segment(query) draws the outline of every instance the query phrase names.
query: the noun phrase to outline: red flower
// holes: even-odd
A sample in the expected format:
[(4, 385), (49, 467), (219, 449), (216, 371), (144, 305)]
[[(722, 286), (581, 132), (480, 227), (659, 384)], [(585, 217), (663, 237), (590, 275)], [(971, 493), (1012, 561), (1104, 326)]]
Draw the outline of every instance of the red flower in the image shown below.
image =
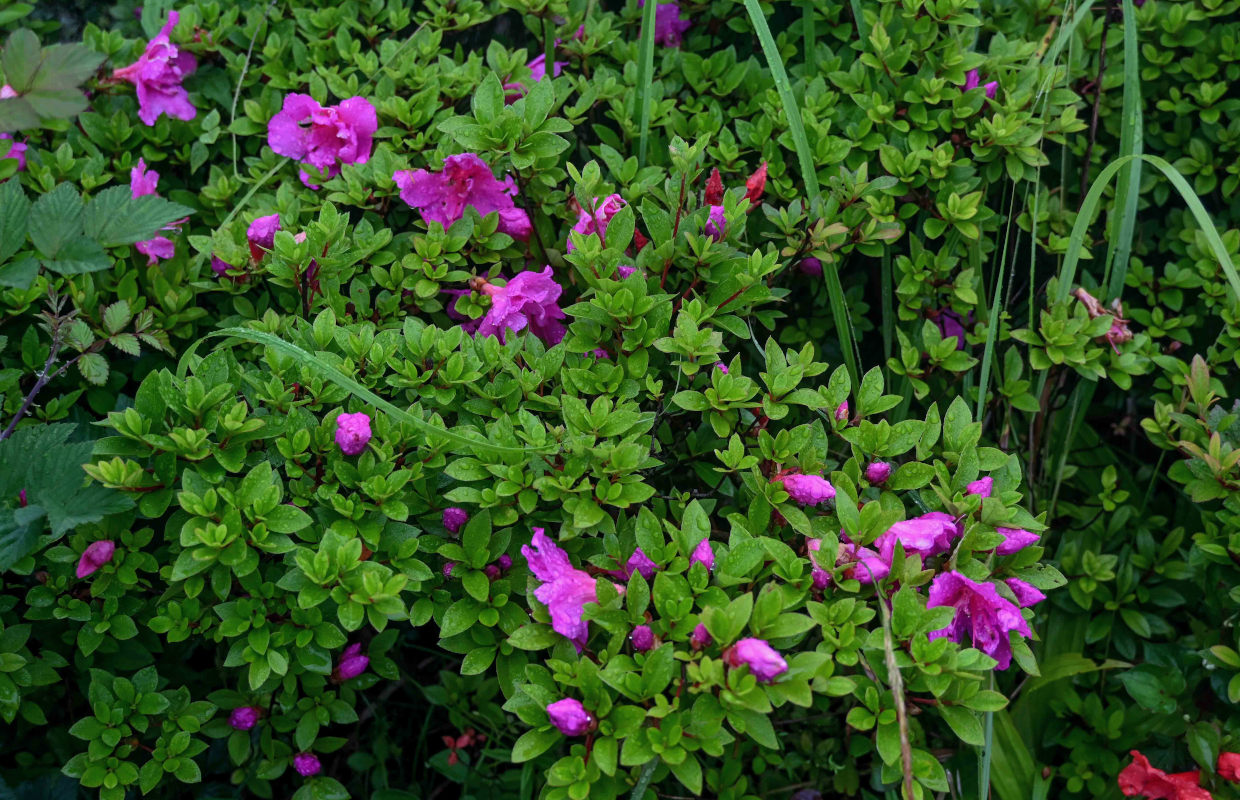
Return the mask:
[(1240, 782), (1240, 753), (1230, 752), (1225, 752), (1220, 754), (1217, 765), (1217, 771), (1220, 777), (1233, 782)]
[(761, 166), (746, 180), (746, 197), (750, 200), (752, 205), (756, 206), (759, 202), (764, 192), (767, 176), (767, 162), (763, 162)]
[(1125, 796), (1143, 796), (1151, 800), (1212, 800), (1211, 794), (1200, 786), (1200, 775), (1199, 771), (1170, 774), (1151, 766), (1147, 758), (1137, 751), (1132, 750), (1133, 762), (1122, 770), (1118, 777), (1118, 785)]
[(711, 174), (706, 185), (704, 199), (705, 204), (710, 205), (723, 205), (724, 189), (718, 168), (712, 168)]

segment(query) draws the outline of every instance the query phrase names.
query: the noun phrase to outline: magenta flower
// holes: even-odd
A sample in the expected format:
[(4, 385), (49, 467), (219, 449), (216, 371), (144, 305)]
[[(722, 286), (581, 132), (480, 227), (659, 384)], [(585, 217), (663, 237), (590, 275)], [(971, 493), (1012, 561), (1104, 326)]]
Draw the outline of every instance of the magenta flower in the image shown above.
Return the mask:
[(240, 731), (249, 731), (255, 727), (260, 717), (261, 711), (258, 707), (252, 706), (244, 706), (233, 709), (228, 719), (228, 724), (234, 729)]
[[(159, 172), (147, 169), (144, 159), (140, 158), (131, 171), (131, 195), (135, 198), (151, 195), (158, 196), (157, 187)], [(135, 243), (135, 249), (148, 257), (148, 266), (155, 264), (162, 259), (170, 259), (175, 253), (175, 244), (164, 236), (156, 236), (151, 239)], [(181, 221), (165, 226), (164, 230), (178, 230)]]
[(595, 728), (595, 720), (586, 710), (580, 701), (573, 698), (565, 698), (545, 706), (546, 710), (552, 724), (565, 736), (582, 736)]
[(708, 218), (703, 230), (704, 234), (716, 241), (722, 241), (725, 235), (726, 229), (726, 220), (724, 212), (724, 207), (720, 205), (712, 205), (710, 208)]
[(360, 676), (367, 668), (370, 661), (369, 657), (361, 652), (363, 646), (359, 643), (355, 643), (348, 646), (342, 654), (340, 660), (333, 671), (331, 677), (336, 682), (341, 682)]
[(499, 569), (505, 572), (512, 568), (513, 561), (511, 556), (507, 554), (501, 554), (496, 563)]
[(104, 565), (112, 560), (116, 549), (115, 543), (111, 540), (100, 540), (92, 543), (87, 547), (80, 558), (76, 570), (77, 579), (85, 578), (97, 571)]
[(1000, 596), (993, 584), (976, 582), (955, 571), (938, 574), (932, 582), (927, 603), (928, 608), (950, 606), (956, 609), (955, 617), (945, 629), (929, 633), (931, 639), (945, 636), (959, 643), (967, 633), (972, 645), (997, 661), (997, 669), (1004, 670), (1010, 666), (1012, 652), (1008, 633), (1014, 631), (1026, 637), (1033, 635), (1017, 606)]
[(813, 257), (807, 257), (802, 260), (798, 266), (799, 270), (804, 274), (813, 277), (817, 277), (823, 275), (823, 266), (820, 259)]
[(794, 501), (804, 506), (813, 506), (834, 498), (836, 493), (834, 487), (823, 476), (794, 473), (781, 478), (785, 490)]
[(995, 552), (1000, 555), (1009, 555), (1017, 552), (1039, 541), (1041, 535), (1022, 529), (1014, 529), (1002, 527), (997, 527), (996, 532), (1004, 536), (1006, 540), (997, 547)]
[(196, 116), (196, 110), (182, 84), (184, 78), (195, 71), (197, 63), (192, 54), (180, 51), (178, 47), (170, 42), (169, 35), (179, 21), (179, 12), (171, 10), (167, 21), (155, 38), (151, 40), (138, 60), (129, 66), (115, 70), (112, 78), (130, 82), (135, 86), (139, 107), (138, 117), (146, 126), (153, 126), (161, 114), (188, 122)]
[(392, 176), (400, 191), (400, 197), (407, 205), (418, 209), (426, 223), (438, 222), (446, 228), (462, 217), (466, 206), (473, 206), (482, 217), (497, 211), (499, 215), (498, 230), (522, 241), (527, 241), (532, 232), (532, 226), (527, 213), (522, 209), (516, 208), (513, 199), (518, 189), (510, 177), (501, 181), (496, 179), (487, 164), (474, 153), (446, 156), (441, 173), (431, 173), (424, 169), (398, 171)]
[[(684, 33), (692, 24), (690, 20), (680, 18), (680, 10), (677, 2), (659, 4), (656, 9), (655, 28), (655, 34), (654, 38), (656, 42), (667, 47), (679, 47), (682, 42)], [(639, 0), (639, 6), (644, 6), (644, 0)]]
[(211, 262), (211, 267), (218, 277), (222, 278), (225, 277), (228, 271), (234, 268), (234, 267), (213, 254)]
[(444, 509), (442, 517), (442, 522), (444, 526), (449, 532), (454, 534), (459, 532), (462, 527), (469, 521), (469, 515), (466, 510), (458, 507), (449, 507)]
[(273, 249), (275, 235), (281, 228), (278, 214), (258, 217), (250, 224), (247, 230), (247, 237), (252, 258), (256, 262), (260, 261), (266, 253)]
[(631, 640), (635, 651), (640, 652), (645, 652), (655, 648), (655, 637), (651, 628), (647, 625), (642, 624), (635, 627), (631, 634)]
[(695, 548), (690, 557), (690, 565), (697, 563), (702, 563), (709, 572), (713, 567), (715, 557), (711, 547), (709, 537), (702, 539)]
[(817, 590), (825, 589), (831, 580), (831, 574), (820, 566), (817, 561), (816, 555), (821, 550), (821, 539), (812, 538), (807, 540), (807, 547), (809, 552), (812, 569), (811, 575), (813, 588)]
[(848, 401), (844, 400), (834, 411), (834, 419), (838, 422), (844, 422), (848, 420), (850, 415), (850, 411)]
[(971, 495), (978, 495), (983, 498), (987, 498), (991, 496), (993, 487), (993, 479), (988, 476), (969, 483), (966, 488), (966, 494)]
[(371, 418), (364, 412), (356, 413), (341, 413), (336, 420), (336, 427), (335, 440), (343, 453), (350, 456), (362, 453), (365, 449), (372, 436), (370, 424)]
[(636, 267), (631, 265), (617, 265), (616, 270), (618, 275), (621, 280), (626, 279), (636, 272)]
[(457, 562), (448, 561), (443, 565), (442, 569), (442, 573), (445, 578), (450, 578), (454, 568)]
[(312, 753), (303, 752), (295, 755), (293, 761), (294, 768), (302, 777), (310, 777), (319, 774), (322, 769), (321, 763), (317, 756)]
[(719, 370), (723, 374), (729, 374), (729, 369), (724, 363), (720, 361), (715, 363), (715, 369)]
[(18, 93), (9, 84), (0, 85), (0, 99), (10, 99), (18, 97)]
[(886, 462), (876, 461), (867, 465), (865, 473), (866, 480), (873, 485), (879, 485), (885, 483), (892, 473), (892, 465)]
[(18, 162), (18, 171), (25, 171), (27, 164), (25, 154), (28, 148), (27, 144), (23, 142), (16, 142), (11, 134), (5, 133), (0, 133), (0, 139), (5, 139), (13, 142), (8, 151), (3, 157), (7, 159), (16, 159)]
[(1019, 606), (1023, 608), (1029, 607), (1046, 599), (1045, 594), (1031, 584), (1019, 578), (1009, 578), (1004, 581), (1016, 596)]
[[(572, 231), (585, 236), (596, 234), (600, 240), (604, 240), (607, 228), (610, 221), (621, 208), (626, 204), (619, 194), (612, 194), (601, 200), (595, 199), (590, 209), (580, 209), (578, 213), (578, 221), (572, 226)], [(570, 238), (566, 242), (567, 252), (572, 252), (576, 249)], [(627, 274), (622, 273), (622, 267), (618, 267), (617, 271), (621, 274), (621, 278), (627, 278), (634, 268), (630, 268)]]
[(843, 572), (845, 577), (857, 580), (862, 584), (874, 584), (886, 578), (890, 573), (890, 559), (884, 557), (873, 549), (845, 541), (841, 545), (837, 558), (837, 566), (849, 565)]
[(895, 523), (874, 542), (885, 560), (889, 563), (893, 557), (896, 541), (900, 542), (907, 554), (917, 553), (924, 559), (950, 550), (954, 539), (960, 535), (960, 531), (953, 517), (942, 512), (932, 512)]
[[(530, 83), (540, 82), (546, 75), (546, 55), (542, 53), (528, 62), (527, 66), (531, 71)], [(502, 85), (506, 93), (505, 102), (510, 104), (521, 98), (527, 91), (526, 82), (510, 82)], [(556, 77), (560, 76), (564, 67), (567, 66), (567, 62), (554, 61), (552, 76)]]
[(597, 602), (596, 580), (584, 571), (573, 567), (566, 552), (560, 548), (547, 536), (543, 528), (534, 528), (531, 545), (522, 546), (521, 551), (534, 575), (542, 584), (534, 592), (536, 598), (549, 608), (553, 629), (573, 642), (580, 653), (588, 638), (588, 623), (582, 618), (585, 602)]
[(483, 572), (487, 576), (488, 580), (493, 581), (497, 580), (501, 575), (501, 570), (496, 564), (489, 564), (484, 567)]
[(558, 344), (564, 337), (565, 329), (561, 321), (566, 316), (557, 303), (563, 290), (555, 280), (552, 268), (548, 266), (541, 272), (528, 271), (520, 273), (502, 287), (488, 282), (480, 290), (491, 298), (491, 306), (477, 330), (478, 335), (496, 337), (505, 343), (507, 331), (518, 332), (528, 327), (533, 334), (549, 345)]
[(734, 669), (744, 665), (749, 666), (751, 672), (759, 682), (769, 683), (788, 670), (788, 665), (778, 652), (765, 641), (757, 638), (744, 638), (725, 650), (722, 657), (725, 662)]
[[(977, 88), (980, 84), (980, 74), (978, 70), (974, 69), (969, 71), (966, 75), (966, 82), (964, 85), (964, 91), (968, 91), (972, 89)], [(987, 98), (995, 99), (999, 85), (998, 81), (992, 81), (985, 84), (984, 90)]]
[(651, 580), (659, 567), (653, 560), (648, 557), (639, 546), (627, 561), (624, 572), (626, 577), (630, 577), (636, 572), (640, 573), (647, 581)]
[[(281, 110), (268, 123), (268, 144), (274, 152), (310, 165), (329, 178), (339, 175), (341, 164), (362, 164), (369, 160), (377, 126), (377, 114), (373, 105), (363, 97), (351, 97), (334, 106), (322, 106), (308, 94), (291, 93), (285, 97)], [(299, 172), (302, 183), (313, 189), (318, 189), (304, 169)]]
[(711, 644), (713, 639), (709, 632), (704, 624), (698, 623), (692, 631), (690, 639), (690, 645), (693, 650), (700, 650)]
[[(941, 335), (944, 339), (955, 337), (957, 350), (964, 350), (967, 346), (965, 321), (961, 315), (950, 309), (936, 310), (932, 309), (927, 311), (927, 315), (939, 328)], [(972, 316), (970, 312), (970, 325), (972, 322)]]

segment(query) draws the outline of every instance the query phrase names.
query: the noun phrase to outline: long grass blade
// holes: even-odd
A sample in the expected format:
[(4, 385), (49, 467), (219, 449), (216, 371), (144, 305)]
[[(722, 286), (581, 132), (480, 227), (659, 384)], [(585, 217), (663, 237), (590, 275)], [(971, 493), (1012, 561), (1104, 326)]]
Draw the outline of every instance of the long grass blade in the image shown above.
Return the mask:
[(850, 0), (850, 5), (861, 43), (863, 48), (869, 40), (869, 28), (862, 12), (862, 5), (860, 0)]
[(651, 114), (651, 106), (653, 90), (653, 65), (656, 9), (657, 3), (653, 0), (644, 4), (639, 43), (638, 77), (639, 129), (638, 165), (643, 168), (646, 164)]
[(1082, 205), (1070, 235), (1068, 248), (1060, 272), (1055, 302), (1065, 302), (1071, 291), (1088, 228), (1095, 216), (1103, 193), (1110, 180), (1129, 162), (1138, 158), (1159, 169), (1179, 192), (1200, 227), (1210, 249), (1220, 264), (1236, 298), (1240, 302), (1240, 276), (1214, 224), (1199, 197), (1177, 169), (1161, 157), (1148, 154), (1121, 156), (1103, 169), (1092, 185)]
[(177, 374), (184, 374), (188, 359), (202, 342), (211, 337), (229, 337), (267, 346), (293, 358), (300, 365), (306, 367), (401, 422), (406, 423), (428, 435), (446, 440), (455, 446), (454, 452), (472, 452), (479, 451), (502, 455), (528, 455), (533, 449), (495, 445), (478, 434), (466, 435), (426, 421), (388, 402), (322, 359), (296, 345), (268, 332), (236, 327), (231, 327), (212, 332), (197, 341), (182, 355)]
[[(1119, 175), (1116, 188), (1116, 201), (1122, 204), (1118, 235), (1110, 239), (1107, 268), (1110, 280), (1104, 280), (1107, 301), (1120, 296), (1125, 282), (1135, 231), (1140, 189), (1141, 160), (1133, 159)], [(1123, 0), (1124, 74), (1121, 125), (1120, 156), (1139, 155), (1143, 152), (1142, 118), (1138, 43), (1135, 8), (1131, 0)]]
[(812, 81), (817, 72), (816, 47), (816, 9), (813, 0), (805, 0), (802, 10), (803, 14), (802, 20), (803, 36), (804, 41), (805, 75), (807, 82)]

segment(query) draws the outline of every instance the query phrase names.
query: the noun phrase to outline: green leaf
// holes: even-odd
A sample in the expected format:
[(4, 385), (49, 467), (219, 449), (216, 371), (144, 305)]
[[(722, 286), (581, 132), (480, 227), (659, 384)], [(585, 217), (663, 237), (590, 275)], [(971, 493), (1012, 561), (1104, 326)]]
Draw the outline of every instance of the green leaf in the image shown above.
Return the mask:
[(20, 249), (26, 240), (28, 218), (31, 205), (18, 180), (9, 180), (0, 185), (0, 263), (7, 260)]
[(99, 244), (91, 239), (80, 237), (62, 247), (56, 258), (43, 261), (45, 268), (62, 275), (76, 275), (106, 270), (112, 266), (112, 262)]
[(37, 36), (30, 30), (22, 28), (12, 31), (0, 57), (0, 65), (3, 69), (6, 81), (19, 95), (31, 88), (40, 65), (42, 56), (42, 50)]
[(531, 760), (546, 751), (560, 739), (559, 733), (553, 728), (532, 729), (524, 734), (514, 743), (511, 758), (514, 763), (520, 763)]
[(44, 527), (42, 521), (45, 511), (37, 505), (29, 505), (23, 508), (11, 509), (0, 509), (0, 573), (9, 570), (12, 566), (35, 550), (38, 543), (38, 538)]
[(97, 386), (102, 386), (107, 380), (109, 372), (109, 365), (102, 355), (92, 352), (83, 354), (78, 360), (77, 365), (81, 374), (88, 382)]
[(475, 119), (482, 125), (487, 125), (494, 121), (504, 111), (504, 90), (498, 77), (494, 72), (490, 72), (483, 80), (473, 97), (471, 105)]
[(967, 744), (980, 747), (984, 745), (984, 736), (981, 722), (977, 715), (967, 709), (957, 706), (943, 705), (938, 709), (945, 720), (960, 739)]
[(193, 213), (192, 209), (153, 195), (133, 197), (129, 187), (119, 186), (106, 189), (95, 196), (83, 211), (83, 227), (86, 235), (106, 246), (119, 246), (149, 239), (166, 225)]
[(76, 190), (69, 183), (61, 183), (35, 201), (30, 210), (28, 223), (30, 239), (41, 255), (52, 260), (69, 242), (80, 241), (82, 230), (82, 220), (83, 204)]

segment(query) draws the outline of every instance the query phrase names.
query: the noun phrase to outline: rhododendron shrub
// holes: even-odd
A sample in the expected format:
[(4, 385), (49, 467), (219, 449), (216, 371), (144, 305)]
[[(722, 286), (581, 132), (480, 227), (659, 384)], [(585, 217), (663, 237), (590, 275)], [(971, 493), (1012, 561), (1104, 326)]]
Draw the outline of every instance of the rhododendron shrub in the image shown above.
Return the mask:
[[(202, 2), (108, 6), (57, 9), (63, 30), (28, 2), (0, 10), (0, 639), (0, 797), (237, 797), (392, 800), (435, 797), (646, 798), (1230, 797), (1240, 772), (1240, 538), (1240, 411), (1234, 403), (1240, 312), (1234, 276), (1238, 139), (1229, 125), (1240, 29), (1232, 4), (1116, 3), (997, 9), (978, 3), (762, 4), (776, 47), (765, 49), (745, 4)], [(1081, 204), (1098, 169), (1132, 144), (1132, 119), (1143, 121), (1143, 152), (1164, 155), (1185, 178), (1173, 185), (1155, 161), (1119, 173), (1136, 190), (1133, 223), (1124, 186), (1099, 190), (1105, 223)], [(1199, 193), (1204, 216), (1181, 207), (1185, 182)], [(53, 44), (81, 27), (83, 45)]]

